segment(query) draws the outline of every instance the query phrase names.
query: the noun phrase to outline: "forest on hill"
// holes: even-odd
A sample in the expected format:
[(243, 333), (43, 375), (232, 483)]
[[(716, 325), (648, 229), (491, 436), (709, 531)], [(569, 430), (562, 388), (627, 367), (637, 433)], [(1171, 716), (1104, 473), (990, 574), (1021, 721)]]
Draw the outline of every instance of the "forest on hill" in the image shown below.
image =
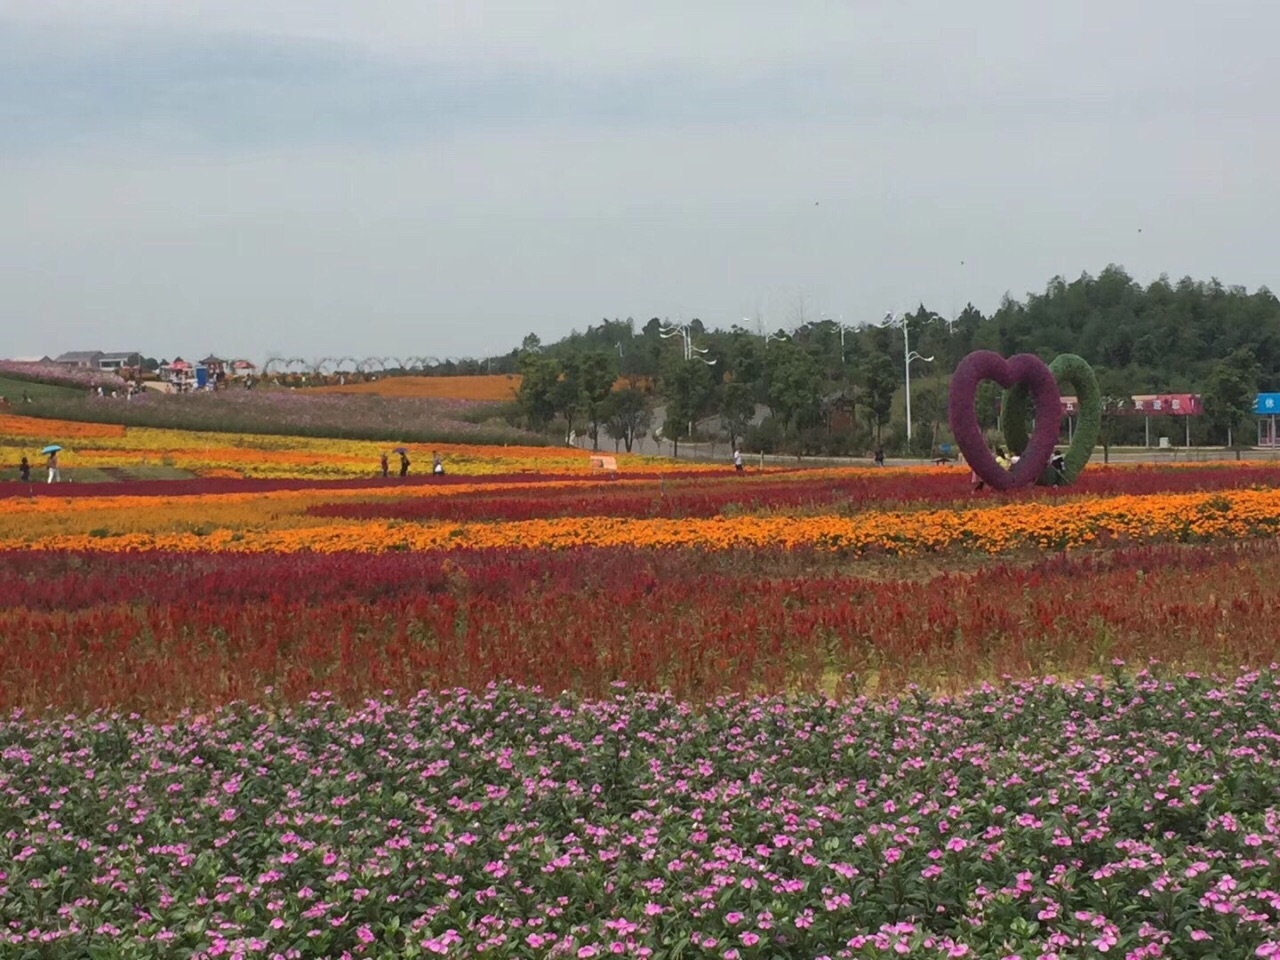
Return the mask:
[[(709, 420), (723, 438), (755, 450), (860, 455), (878, 443), (890, 450), (924, 453), (946, 440), (946, 383), (951, 370), (972, 349), (992, 349), (1006, 356), (1027, 351), (1049, 360), (1060, 353), (1077, 353), (1095, 367), (1104, 395), (1117, 399), (1145, 393), (1186, 392), (1203, 394), (1207, 412), (1192, 423), (1192, 443), (1224, 443), (1245, 435), (1254, 392), (1280, 389), (1280, 302), (1265, 286), (1252, 292), (1216, 281), (1159, 279), (1143, 287), (1120, 266), (1110, 265), (1096, 275), (1052, 279), (1042, 291), (1019, 300), (1009, 296), (988, 316), (972, 305), (950, 318), (924, 305), (894, 319), (846, 326), (828, 318), (798, 320), (788, 328), (712, 327), (697, 318), (679, 326), (662, 319), (604, 321), (546, 345), (533, 333), (512, 353), (487, 361), (495, 372), (521, 372), (525, 377), (511, 415), (533, 429), (581, 433), (626, 444), (649, 431), (675, 442), (698, 436)], [(934, 361), (912, 364), (912, 442), (907, 444), (904, 393), (904, 326), (912, 350)], [(1142, 442), (1142, 417), (1115, 417), (1107, 431), (1113, 443)], [(1184, 426), (1168, 423), (1156, 428), (1181, 442)], [(633, 386), (621, 391), (611, 389), (618, 374)], [(652, 422), (655, 406), (663, 408), (663, 423)]]

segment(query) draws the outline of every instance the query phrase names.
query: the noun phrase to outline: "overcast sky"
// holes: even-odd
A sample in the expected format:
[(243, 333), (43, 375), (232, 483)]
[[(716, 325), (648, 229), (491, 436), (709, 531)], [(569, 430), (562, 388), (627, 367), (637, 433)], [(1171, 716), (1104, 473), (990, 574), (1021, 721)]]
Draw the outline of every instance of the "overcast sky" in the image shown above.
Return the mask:
[(549, 340), (607, 317), (695, 317), (723, 326), (760, 313), (772, 327), (824, 311), (853, 323), (922, 302), (944, 313), (1043, 288), (1048, 278), (1121, 263), (1143, 282), (1163, 273), (1275, 288), (1280, 218), (1280, 5), (1271, 0), (1093, 0), (1063, 5), (1010, 0), (628, 0), (475, 0), (0, 0), (0, 357), (78, 349), (141, 349), (156, 356), (214, 351), (245, 356), (356, 354), (480, 355), (508, 351), (530, 330)]

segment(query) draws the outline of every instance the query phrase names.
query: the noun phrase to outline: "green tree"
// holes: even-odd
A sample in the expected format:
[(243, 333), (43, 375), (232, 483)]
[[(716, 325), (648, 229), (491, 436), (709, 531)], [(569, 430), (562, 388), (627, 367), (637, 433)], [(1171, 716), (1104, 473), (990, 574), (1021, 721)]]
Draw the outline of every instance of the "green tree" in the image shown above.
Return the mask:
[(937, 382), (927, 381), (914, 388), (912, 392), (911, 402), (913, 423), (913, 444), (922, 448), (926, 442), (932, 448), (937, 425), (947, 416), (947, 399), (942, 387)]
[(649, 397), (644, 392), (628, 387), (613, 392), (602, 405), (602, 414), (606, 431), (611, 438), (624, 444), (627, 452), (632, 452), (635, 441), (645, 436), (651, 424), (652, 416), (652, 409)]
[[(1160, 392), (1206, 393), (1215, 363), (1242, 349), (1251, 351), (1257, 365), (1256, 383), (1264, 389), (1280, 389), (1280, 300), (1266, 287), (1251, 292), (1213, 280), (1159, 278), (1143, 287), (1118, 265), (1107, 265), (1099, 273), (1052, 277), (1042, 289), (1017, 298), (1007, 296), (990, 316), (969, 305), (948, 311), (951, 323), (925, 304), (910, 313), (911, 345), (922, 353), (936, 356), (941, 369), (951, 369), (973, 349), (993, 349), (1005, 355), (1032, 351), (1047, 360), (1064, 351), (1080, 355), (1098, 371), (1111, 370), (1123, 384), (1114, 397)], [(839, 327), (832, 322), (799, 320), (787, 341), (771, 341), (767, 352), (760, 334), (741, 326), (719, 331), (691, 321), (698, 345), (719, 361), (716, 369), (750, 390), (755, 402), (786, 406), (788, 420), (794, 412), (787, 396), (794, 384), (773, 384), (788, 346), (806, 353), (823, 371), (823, 396), (850, 387), (850, 374), (883, 364), (870, 358), (882, 353), (893, 361), (900, 384), (901, 329), (873, 323), (845, 333), (845, 365), (839, 364)], [(643, 324), (607, 319), (551, 344), (543, 345), (531, 334), (520, 349), (493, 365), (495, 370), (513, 370), (518, 358), (536, 352), (566, 363), (591, 353), (607, 352), (633, 387), (658, 389), (670, 355), (680, 352), (676, 339), (662, 339), (663, 321), (656, 317)], [(1131, 442), (1141, 434), (1141, 417), (1112, 417), (1114, 443)], [(1198, 426), (1235, 437), (1245, 418), (1228, 422), (1219, 415), (1216, 426), (1201, 417)], [(879, 435), (887, 414), (866, 406), (857, 413)], [(857, 376), (857, 401), (884, 394), (879, 384), (867, 384)], [(979, 405), (980, 421), (990, 427), (994, 405)], [(774, 431), (794, 430), (779, 411)], [(580, 420), (585, 408), (579, 396), (570, 418)], [(851, 433), (838, 440), (829, 432), (826, 443), (854, 443)], [(1228, 385), (1220, 377), (1213, 393), (1223, 397)]]
[(894, 363), (884, 353), (873, 353), (865, 358), (860, 366), (859, 377), (863, 399), (863, 406), (867, 414), (869, 428), (875, 432), (877, 443), (881, 440), (883, 426), (889, 422), (892, 409), (894, 395), (897, 387), (897, 373)]
[(715, 384), (709, 367), (700, 361), (679, 359), (671, 362), (663, 379), (663, 394), (666, 401), (666, 413), (662, 427), (663, 436), (673, 441), (673, 452), (678, 455), (678, 440), (689, 436), (692, 424), (705, 413), (714, 395)]
[(609, 399), (618, 376), (613, 355), (600, 351), (596, 351), (580, 357), (576, 365), (576, 371), (580, 396), (579, 404), (588, 421), (594, 450), (598, 450), (599, 425), (604, 417), (604, 404)]
[(979, 385), (975, 397), (975, 409), (979, 426), (986, 430), (991, 430), (998, 426), (1000, 419), (1000, 407), (1002, 399), (1002, 388), (992, 381), (983, 380)]
[(1110, 447), (1115, 444), (1118, 431), (1131, 402), (1131, 391), (1124, 375), (1116, 371), (1104, 369), (1096, 372), (1102, 401), (1102, 415), (1100, 427), (1100, 440), (1103, 446), (1104, 463), (1109, 462)]
[(558, 362), (559, 375), (551, 393), (551, 400), (556, 414), (564, 421), (566, 442), (575, 431), (576, 426), (585, 409), (586, 402), (583, 377), (585, 357), (578, 355), (569, 355)]
[(823, 379), (822, 370), (816, 361), (799, 346), (784, 341), (773, 345), (766, 362), (769, 375), (768, 402), (774, 413), (780, 417), (788, 430), (799, 430), (820, 420)]
[(737, 450), (740, 441), (744, 438), (755, 415), (756, 402), (749, 384), (734, 380), (723, 385), (720, 389), (720, 415), (732, 447)]
[(546, 430), (557, 410), (557, 392), (561, 375), (560, 364), (553, 360), (530, 352), (522, 357), (521, 364), (522, 379), (516, 398), (517, 406), (528, 425), (534, 430)]
[(1203, 396), (1206, 417), (1214, 428), (1226, 431), (1227, 445), (1237, 447), (1237, 459), (1241, 424), (1250, 416), (1258, 382), (1258, 365), (1252, 351), (1246, 348), (1240, 348), (1231, 352), (1226, 358), (1215, 363), (1209, 374)]

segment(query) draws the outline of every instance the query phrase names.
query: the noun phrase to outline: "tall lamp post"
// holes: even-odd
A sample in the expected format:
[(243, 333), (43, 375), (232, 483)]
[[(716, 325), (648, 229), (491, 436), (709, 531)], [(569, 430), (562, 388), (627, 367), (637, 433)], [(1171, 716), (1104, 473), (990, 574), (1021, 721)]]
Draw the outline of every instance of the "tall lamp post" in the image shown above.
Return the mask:
[(679, 335), (682, 339), (682, 346), (684, 359), (690, 359), (690, 347), (688, 325), (680, 325), (678, 326), (671, 326), (664, 329), (660, 329), (659, 333), (662, 338), (671, 338)]
[[(708, 359), (703, 355), (709, 352), (709, 348), (700, 348), (693, 345), (691, 330), (689, 324), (684, 324), (677, 326), (672, 326), (665, 330), (660, 330), (660, 336), (667, 338), (682, 336), (683, 354), (685, 362), (697, 361), (709, 367), (714, 367), (717, 363), (716, 358)], [(690, 420), (689, 427), (689, 435), (691, 439), (693, 435), (694, 422)]]
[(916, 351), (910, 350), (908, 319), (906, 314), (897, 316), (891, 311), (885, 315), (885, 324), (900, 326), (904, 336), (905, 411), (906, 415), (907, 441), (909, 445), (912, 438), (910, 365), (913, 360), (920, 360), (924, 362), (933, 362), (934, 357), (930, 356), (926, 357)]
[[(758, 335), (761, 335), (764, 341), (764, 347), (767, 352), (770, 341), (782, 341), (789, 340), (789, 335), (785, 333), (773, 333), (763, 332), (758, 328)], [(744, 324), (749, 324), (753, 322), (750, 318), (742, 317)], [(761, 321), (756, 321), (758, 325)]]
[(823, 312), (820, 315), (822, 321), (835, 324), (839, 332), (841, 355), (841, 362), (843, 366), (845, 355), (845, 332), (856, 332), (857, 327), (844, 324), (842, 315), (837, 318), (833, 318)]

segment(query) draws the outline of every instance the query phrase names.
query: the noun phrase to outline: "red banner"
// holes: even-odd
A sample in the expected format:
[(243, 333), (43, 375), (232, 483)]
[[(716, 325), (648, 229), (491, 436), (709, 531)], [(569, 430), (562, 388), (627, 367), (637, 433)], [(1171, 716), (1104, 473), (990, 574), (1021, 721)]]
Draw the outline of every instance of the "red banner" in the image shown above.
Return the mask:
[[(1200, 395), (1190, 394), (1160, 394), (1129, 397), (1126, 403), (1111, 412), (1123, 415), (1168, 416), (1194, 416), (1203, 414), (1203, 405)], [(1063, 417), (1074, 416), (1079, 412), (1079, 402), (1075, 396), (1062, 396), (1061, 401)]]

